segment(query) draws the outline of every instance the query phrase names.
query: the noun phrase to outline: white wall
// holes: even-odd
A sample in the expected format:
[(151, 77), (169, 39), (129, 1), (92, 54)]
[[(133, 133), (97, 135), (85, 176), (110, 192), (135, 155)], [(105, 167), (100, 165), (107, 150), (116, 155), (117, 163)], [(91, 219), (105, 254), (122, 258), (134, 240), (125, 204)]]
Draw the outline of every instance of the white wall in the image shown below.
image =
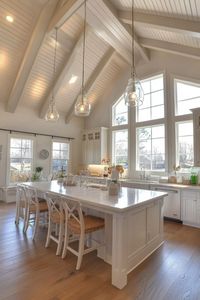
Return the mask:
[[(71, 137), (76, 139), (72, 143), (72, 170), (75, 174), (79, 164), (81, 153), (81, 139), (80, 137), (81, 131), (84, 125), (84, 121), (82, 119), (74, 118), (69, 124), (65, 124), (64, 119), (59, 120), (57, 123), (50, 123), (38, 118), (37, 113), (25, 108), (20, 107), (14, 114), (5, 112), (2, 103), (0, 106), (0, 128), (24, 131), (47, 134), (66, 137)], [(46, 160), (41, 160), (39, 157), (39, 153), (41, 149), (47, 149), (51, 153), (52, 138), (44, 136), (37, 135), (34, 139), (35, 139), (35, 148), (34, 167), (41, 166), (45, 169), (43, 171), (45, 175), (49, 174), (51, 166), (51, 156)], [(3, 145), (2, 157), (0, 161), (0, 186), (5, 186), (6, 182), (7, 170), (7, 154), (9, 150), (8, 147), (9, 132), (1, 131), (0, 129), (0, 145)]]
[[(166, 119), (168, 134), (172, 142), (168, 143), (167, 156), (168, 154), (168, 164), (167, 168), (170, 172), (174, 164), (176, 163), (175, 158), (175, 138), (174, 134), (175, 130), (172, 123), (173, 113), (173, 100), (174, 94), (172, 78), (176, 76), (182, 79), (200, 82), (200, 60), (185, 57), (156, 51), (151, 51), (151, 60), (147, 63), (144, 62), (139, 64), (136, 68), (137, 74), (140, 79), (143, 79), (163, 72), (165, 76), (166, 98), (167, 104)], [(91, 115), (86, 121), (85, 126), (88, 129), (102, 126), (111, 127), (111, 108), (113, 103), (124, 93), (130, 74), (129, 68), (126, 69), (121, 75), (116, 82), (114, 87), (110, 87), (99, 101)], [(135, 137), (133, 137), (131, 143), (132, 146), (131, 153), (134, 153), (135, 143)], [(131, 155), (130, 160), (134, 162), (134, 154)], [(131, 131), (131, 135), (133, 135), (135, 131)], [(111, 157), (111, 146), (109, 152)], [(110, 146), (111, 144), (111, 137), (110, 139)]]

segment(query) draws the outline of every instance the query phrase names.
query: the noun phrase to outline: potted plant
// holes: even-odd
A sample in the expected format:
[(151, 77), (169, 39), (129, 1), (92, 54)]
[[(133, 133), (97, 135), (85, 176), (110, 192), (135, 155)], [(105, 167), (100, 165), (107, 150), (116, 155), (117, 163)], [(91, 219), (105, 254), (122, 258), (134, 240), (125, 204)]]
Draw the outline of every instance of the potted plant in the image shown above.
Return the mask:
[(31, 180), (34, 181), (39, 181), (41, 176), (41, 173), (43, 169), (43, 167), (37, 167), (36, 166), (35, 171), (32, 176)]

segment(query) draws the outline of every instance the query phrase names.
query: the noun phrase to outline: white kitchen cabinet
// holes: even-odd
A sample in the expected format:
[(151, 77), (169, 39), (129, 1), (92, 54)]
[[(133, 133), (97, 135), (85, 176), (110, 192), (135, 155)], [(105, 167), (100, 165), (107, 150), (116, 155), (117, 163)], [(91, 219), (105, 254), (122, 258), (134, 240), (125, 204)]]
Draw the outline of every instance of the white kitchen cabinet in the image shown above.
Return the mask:
[(181, 203), (180, 194), (180, 190), (175, 189), (171, 188), (166, 188), (158, 186), (152, 186), (151, 188), (152, 190), (163, 191), (168, 193), (168, 196), (164, 198), (163, 214), (165, 218), (166, 217), (174, 219), (181, 220)]
[(87, 165), (88, 164), (101, 164), (102, 159), (106, 159), (108, 156), (107, 149), (107, 145), (108, 129), (103, 127), (99, 128), (98, 128), (90, 130), (85, 130), (82, 134), (82, 163)]
[(183, 190), (181, 191), (182, 209), (182, 218), (183, 224), (189, 225), (197, 227), (200, 227), (200, 193), (197, 191), (191, 191)]

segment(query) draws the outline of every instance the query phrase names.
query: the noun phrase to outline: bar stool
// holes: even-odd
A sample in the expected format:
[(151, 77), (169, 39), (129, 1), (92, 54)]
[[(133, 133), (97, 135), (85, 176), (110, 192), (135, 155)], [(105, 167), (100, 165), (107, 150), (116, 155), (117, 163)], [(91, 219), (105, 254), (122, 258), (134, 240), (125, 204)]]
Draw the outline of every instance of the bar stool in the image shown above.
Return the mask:
[(23, 232), (25, 228), (26, 213), (27, 203), (27, 201), (26, 200), (24, 186), (19, 184), (18, 184), (16, 188), (16, 207), (15, 224), (18, 225), (19, 225), (19, 221), (22, 220), (23, 222)]
[[(81, 266), (83, 255), (84, 255), (101, 247), (106, 243), (100, 243), (95, 240), (95, 244), (90, 247), (85, 248), (85, 240), (89, 237), (91, 239), (91, 234), (96, 231), (104, 229), (105, 225), (104, 219), (97, 217), (89, 215), (84, 215), (82, 209), (80, 202), (75, 200), (72, 200), (62, 197), (63, 208), (65, 212), (65, 229), (64, 246), (62, 254), (62, 258), (64, 259), (66, 255), (68, 250), (78, 257), (76, 266), (76, 270), (79, 270)], [(75, 240), (79, 241), (78, 251), (68, 245)], [(92, 239), (89, 243), (92, 244)]]
[[(49, 218), (48, 227), (47, 237), (45, 247), (49, 247), (50, 241), (51, 240), (52, 240), (57, 243), (57, 248), (56, 255), (60, 255), (61, 253), (63, 240), (64, 232), (64, 220), (65, 222), (64, 214), (61, 197), (53, 195), (52, 193), (46, 193), (46, 199), (48, 207)], [(57, 227), (59, 227), (59, 230), (57, 230)], [(55, 233), (55, 234), (52, 233), (56, 232)]]
[(36, 234), (39, 226), (40, 224), (41, 216), (43, 217), (42, 221), (44, 226), (45, 217), (47, 217), (45, 215), (48, 211), (48, 207), (46, 202), (44, 201), (40, 202), (38, 197), (37, 194), (37, 190), (31, 187), (25, 186), (24, 185), (25, 199), (26, 202), (25, 207), (26, 207), (25, 212), (26, 210), (25, 217), (25, 223), (24, 230), (25, 234), (28, 228), (28, 227), (33, 225), (34, 226), (34, 230), (32, 238), (35, 239)]

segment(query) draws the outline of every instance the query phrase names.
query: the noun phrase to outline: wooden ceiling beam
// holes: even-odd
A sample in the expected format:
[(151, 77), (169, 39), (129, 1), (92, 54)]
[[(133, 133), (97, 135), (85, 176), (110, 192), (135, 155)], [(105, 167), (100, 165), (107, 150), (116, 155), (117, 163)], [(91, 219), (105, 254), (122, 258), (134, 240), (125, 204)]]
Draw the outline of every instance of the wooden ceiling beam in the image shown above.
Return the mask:
[[(198, 21), (184, 20), (179, 18), (162, 16), (150, 14), (135, 12), (134, 14), (134, 18), (135, 22), (146, 24), (151, 26), (152, 27), (178, 33), (188, 34), (191, 36), (199, 38), (200, 36), (200, 22)], [(120, 20), (127, 24), (131, 24), (131, 11), (127, 11), (119, 10), (118, 12), (118, 16)]]
[(73, 15), (75, 11), (81, 7), (83, 3), (83, 0), (69, 0), (62, 5), (58, 7), (48, 27), (48, 32), (51, 32), (55, 27), (59, 28)]
[(200, 59), (200, 53), (199, 48), (190, 47), (178, 44), (162, 41), (144, 38), (140, 38), (140, 42), (143, 47), (145, 47), (149, 49), (157, 50), (165, 52), (183, 56), (196, 59)]
[[(113, 58), (115, 54), (114, 48), (113, 50), (112, 48), (108, 50), (99, 63), (95, 69), (92, 73), (87, 82), (85, 86), (85, 92), (88, 94), (92, 89), (98, 79), (103, 73)], [(81, 89), (73, 101), (73, 103), (66, 116), (65, 121), (67, 123), (69, 123), (71, 119), (74, 115), (74, 107), (76, 103), (77, 99), (81, 92)]]
[[(77, 53), (81, 49), (83, 42), (83, 32), (82, 32), (75, 45), (69, 57), (67, 57), (62, 69), (55, 80), (53, 84), (49, 90), (47, 94), (47, 96), (43, 101), (40, 112), (40, 118), (44, 118), (48, 109), (50, 97), (52, 96), (53, 89), (54, 90), (55, 98), (55, 102), (56, 100), (56, 95), (58, 92), (63, 83), (63, 81), (66, 81), (71, 78), (72, 72), (71, 70), (73, 66)], [(90, 30), (90, 29), (87, 28), (86, 31), (86, 39), (88, 35)]]
[[(131, 51), (131, 38), (132, 40), (131, 30), (128, 28), (119, 20), (117, 11), (111, 3), (107, 0), (93, 0), (88, 2), (87, 6), (93, 15), (93, 19), (90, 13), (88, 20), (96, 32), (98, 34), (108, 43), (121, 55), (130, 62), (131, 55), (127, 56), (127, 50), (130, 54)], [(150, 60), (150, 56), (149, 52), (140, 45), (137, 35), (135, 35), (135, 45), (140, 53), (144, 60), (148, 61)]]
[(58, 0), (49, 0), (41, 12), (28, 44), (19, 67), (16, 78), (12, 87), (6, 107), (6, 111), (14, 113), (18, 105), (26, 83), (31, 70), (40, 48), (45, 38), (48, 26), (51, 19), (58, 3)]

